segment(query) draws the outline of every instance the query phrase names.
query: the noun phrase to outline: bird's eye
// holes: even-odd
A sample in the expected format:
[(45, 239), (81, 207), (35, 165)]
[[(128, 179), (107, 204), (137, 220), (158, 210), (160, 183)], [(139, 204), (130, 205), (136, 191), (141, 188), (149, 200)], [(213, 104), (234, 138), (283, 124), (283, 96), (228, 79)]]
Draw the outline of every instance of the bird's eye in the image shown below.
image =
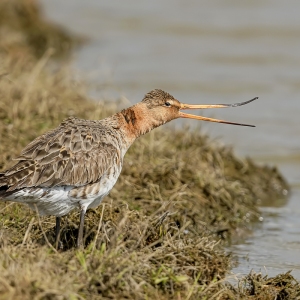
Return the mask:
[(165, 106), (170, 107), (171, 106), (170, 102), (165, 102)]

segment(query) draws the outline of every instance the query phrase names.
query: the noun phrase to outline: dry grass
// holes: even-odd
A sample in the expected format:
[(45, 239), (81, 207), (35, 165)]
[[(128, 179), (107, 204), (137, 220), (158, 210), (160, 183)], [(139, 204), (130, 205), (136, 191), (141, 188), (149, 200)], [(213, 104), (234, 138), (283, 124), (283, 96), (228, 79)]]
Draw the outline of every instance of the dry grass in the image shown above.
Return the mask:
[[(73, 298), (96, 299), (102, 298), (107, 299), (140, 299), (146, 296), (152, 299), (172, 298), (178, 295), (187, 297), (189, 293), (194, 296), (204, 296), (217, 280), (223, 278), (228, 267), (229, 259), (221, 252), (216, 251), (214, 242), (200, 236), (192, 239), (186, 237), (182, 230), (167, 222), (162, 227), (155, 216), (149, 218), (134, 211), (130, 211), (125, 207), (118, 207), (123, 217), (116, 221), (103, 221), (100, 225), (100, 234), (96, 240), (96, 235), (84, 251), (77, 251), (73, 249), (58, 253), (53, 253), (48, 247), (40, 245), (30, 239), (22, 246), (5, 245), (8, 239), (4, 238), (0, 254), (0, 294), (4, 294), (4, 299), (29, 299), (48, 296), (52, 299), (69, 299), (72, 295)], [(117, 208), (106, 204), (104, 209), (109, 214)]]
[[(98, 209), (87, 212), (85, 232), (85, 251), (74, 250), (78, 227), (78, 212), (73, 212), (62, 220), (61, 243), (58, 252), (46, 242), (54, 245), (54, 217), (41, 218), (24, 206), (0, 201), (0, 299), (272, 299), (261, 292), (278, 290), (279, 299), (290, 299), (289, 295), (297, 296), (299, 292), (293, 278), (282, 275), (274, 279), (262, 278), (252, 273), (245, 280), (245, 284), (236, 289), (223, 283), (232, 259), (222, 251), (222, 240), (228, 241), (232, 233), (245, 229), (260, 216), (257, 206), (258, 199), (279, 198), (288, 186), (275, 168), (256, 166), (250, 159), (237, 159), (229, 148), (221, 146), (194, 130), (173, 131), (169, 128), (156, 130), (138, 140), (126, 154), (123, 172), (112, 192)], [(37, 61), (30, 55), (11, 56), (0, 49), (0, 170), (7, 168), (23, 147), (35, 137), (56, 126), (65, 118), (71, 115), (92, 119), (102, 118), (117, 110), (117, 104), (91, 101), (86, 95), (85, 86), (73, 80), (69, 69), (60, 68), (51, 72), (46, 66), (51, 55), (48, 51)], [(286, 289), (277, 288), (289, 279)], [(259, 289), (259, 284), (267, 287)]]
[(72, 36), (63, 29), (44, 20), (37, 0), (0, 0), (0, 50), (2, 54), (8, 54), (14, 58), (32, 56), (40, 58), (44, 54), (47, 49), (51, 48), (55, 49), (55, 55), (58, 57), (66, 57), (75, 45), (79, 45), (83, 40), (74, 36)]
[(267, 300), (280, 299), (300, 299), (300, 287), (299, 282), (297, 282), (289, 272), (284, 274), (280, 274), (274, 277), (270, 278), (267, 276), (263, 276), (259, 273), (252, 272), (240, 281), (239, 286), (235, 293), (244, 299)]

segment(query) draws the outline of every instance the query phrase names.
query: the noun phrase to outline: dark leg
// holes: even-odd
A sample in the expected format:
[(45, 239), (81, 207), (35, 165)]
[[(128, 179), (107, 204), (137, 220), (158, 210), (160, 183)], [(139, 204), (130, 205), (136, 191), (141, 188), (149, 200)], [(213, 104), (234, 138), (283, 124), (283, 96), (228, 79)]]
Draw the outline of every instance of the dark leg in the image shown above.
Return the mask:
[(61, 221), (61, 217), (56, 217), (56, 223), (55, 234), (55, 238), (56, 248), (58, 247), (59, 243), (60, 226)]
[(77, 248), (83, 248), (83, 235), (84, 223), (85, 213), (86, 211), (82, 209), (80, 215), (80, 221), (78, 237), (77, 242)]

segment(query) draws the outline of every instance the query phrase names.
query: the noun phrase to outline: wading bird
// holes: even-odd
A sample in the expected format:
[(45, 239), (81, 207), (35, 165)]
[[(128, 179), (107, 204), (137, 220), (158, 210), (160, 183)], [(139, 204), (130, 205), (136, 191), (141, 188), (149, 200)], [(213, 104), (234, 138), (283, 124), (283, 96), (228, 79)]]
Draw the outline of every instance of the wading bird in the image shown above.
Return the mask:
[(67, 214), (72, 210), (78, 207), (81, 211), (77, 247), (83, 246), (83, 238), (84, 218), (87, 209), (97, 207), (103, 199), (110, 191), (115, 184), (121, 172), (125, 153), (135, 140), (155, 128), (177, 118), (186, 118), (237, 125), (255, 127), (251, 125), (236, 123), (184, 113), (181, 110), (190, 109), (223, 108), (241, 106), (256, 100), (256, 98), (244, 102), (233, 104), (199, 105), (191, 105), (181, 103), (168, 93), (161, 90), (156, 89), (146, 94), (141, 102), (102, 120), (87, 120), (71, 117), (62, 122), (58, 127), (38, 137), (23, 149), (14, 166), (0, 174), (0, 198), (5, 201), (12, 201), (26, 204), (32, 209), (37, 209), (40, 215), (56, 215), (56, 241), (59, 235), (61, 217)]

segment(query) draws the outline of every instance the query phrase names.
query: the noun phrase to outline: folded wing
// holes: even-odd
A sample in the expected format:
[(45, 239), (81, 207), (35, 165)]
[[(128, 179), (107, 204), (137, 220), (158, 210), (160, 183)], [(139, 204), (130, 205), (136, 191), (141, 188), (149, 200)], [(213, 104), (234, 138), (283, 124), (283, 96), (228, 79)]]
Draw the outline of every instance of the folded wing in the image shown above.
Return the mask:
[(80, 186), (97, 182), (113, 165), (120, 164), (122, 159), (120, 153), (112, 137), (108, 141), (105, 134), (105, 128), (98, 127), (91, 121), (91, 126), (77, 124), (79, 119), (73, 118), (63, 123), (57, 128), (43, 135), (32, 142), (22, 151), (20, 156), (15, 160), (19, 161), (11, 168), (0, 175), (0, 186), (7, 186), (7, 192), (27, 187), (48, 187), (65, 185)]

